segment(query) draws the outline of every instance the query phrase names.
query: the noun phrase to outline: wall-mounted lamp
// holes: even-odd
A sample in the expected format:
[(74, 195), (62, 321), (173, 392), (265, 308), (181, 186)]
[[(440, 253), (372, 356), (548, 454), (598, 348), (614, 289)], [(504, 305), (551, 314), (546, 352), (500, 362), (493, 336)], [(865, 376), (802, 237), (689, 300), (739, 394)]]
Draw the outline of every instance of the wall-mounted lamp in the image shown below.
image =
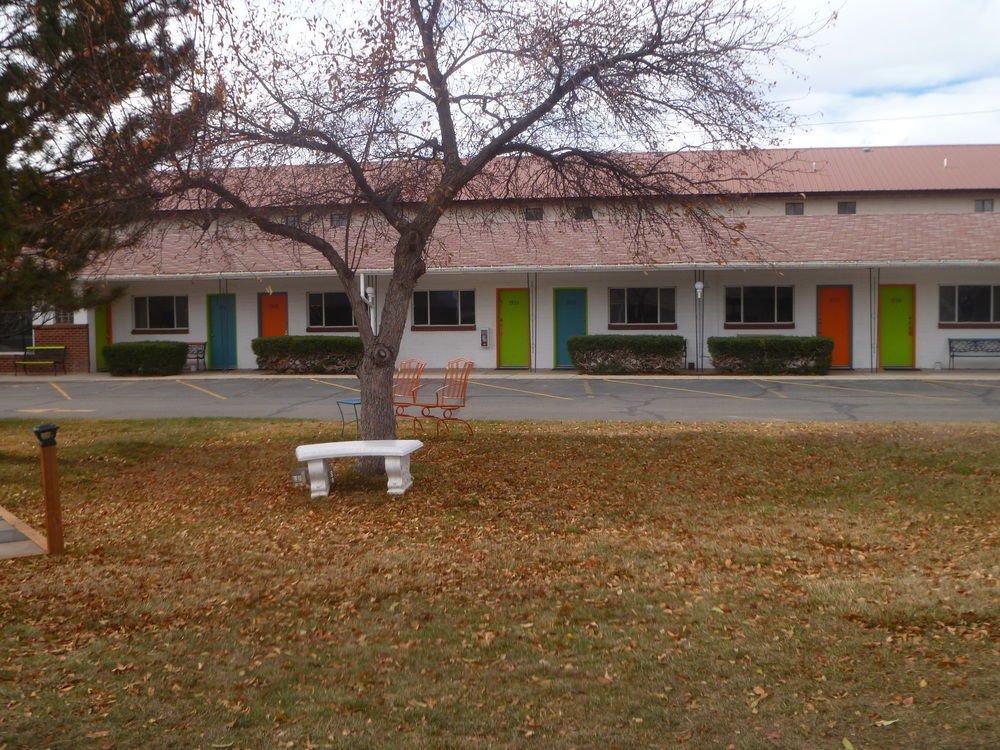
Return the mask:
[(375, 299), (375, 288), (370, 286), (366, 288), (365, 287), (363, 301), (369, 306), (373, 306)]
[(695, 282), (694, 286), (696, 294), (696, 298), (700, 300), (702, 298), (705, 285), (703, 281), (700, 280)]

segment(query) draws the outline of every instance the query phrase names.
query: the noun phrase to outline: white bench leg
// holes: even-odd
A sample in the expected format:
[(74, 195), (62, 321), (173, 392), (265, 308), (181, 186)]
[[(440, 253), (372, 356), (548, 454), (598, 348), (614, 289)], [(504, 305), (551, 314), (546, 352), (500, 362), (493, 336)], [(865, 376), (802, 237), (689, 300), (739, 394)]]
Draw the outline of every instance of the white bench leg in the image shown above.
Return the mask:
[(307, 470), (310, 484), (311, 498), (315, 499), (328, 496), (330, 491), (330, 480), (332, 475), (332, 471), (329, 467), (325, 459), (318, 459), (307, 462)]
[(410, 460), (409, 454), (401, 457), (389, 456), (385, 458), (385, 469), (387, 476), (388, 494), (393, 495), (402, 495), (412, 484), (412, 479), (409, 468)]

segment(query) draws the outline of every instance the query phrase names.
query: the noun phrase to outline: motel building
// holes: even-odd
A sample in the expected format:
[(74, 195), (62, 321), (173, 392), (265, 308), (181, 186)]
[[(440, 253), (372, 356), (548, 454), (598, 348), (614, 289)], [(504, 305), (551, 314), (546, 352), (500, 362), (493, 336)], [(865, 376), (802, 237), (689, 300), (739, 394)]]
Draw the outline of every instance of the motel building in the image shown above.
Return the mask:
[[(436, 368), (457, 357), (470, 358), (479, 369), (510, 368), (546, 370), (572, 367), (565, 341), (576, 334), (677, 334), (686, 338), (688, 369), (711, 371), (706, 342), (712, 336), (757, 335), (829, 336), (834, 339), (833, 366), (847, 370), (931, 369), (949, 366), (948, 338), (1000, 338), (1000, 213), (1000, 145), (800, 149), (787, 168), (747, 195), (720, 205), (730, 219), (739, 220), (756, 243), (712, 248), (694, 235), (682, 244), (650, 236), (640, 258), (604, 204), (573, 199), (506, 201), (488, 223), (476, 221), (477, 207), (460, 202), (442, 218), (429, 250), (428, 269), (414, 292), (399, 360), (416, 356)], [(35, 343), (73, 342), (72, 370), (102, 369), (101, 346), (111, 342), (151, 340), (206, 342), (209, 369), (256, 369), (251, 340), (268, 335), (358, 335), (345, 293), (326, 259), (309, 247), (246, 230), (243, 241), (214, 242), (184, 218), (183, 212), (173, 212), (138, 250), (114, 254), (98, 274), (128, 291), (113, 305), (33, 326)], [(392, 264), (388, 248), (375, 246), (362, 257), (357, 278), (371, 292), (375, 325)], [(333, 206), (301, 212), (274, 209), (281, 220), (320, 226), (328, 238), (349, 230), (343, 210)], [(1000, 358), (956, 359), (956, 368), (1000, 368)], [(227, 237), (239, 220), (221, 218)], [(766, 152), (777, 162), (794, 152)]]

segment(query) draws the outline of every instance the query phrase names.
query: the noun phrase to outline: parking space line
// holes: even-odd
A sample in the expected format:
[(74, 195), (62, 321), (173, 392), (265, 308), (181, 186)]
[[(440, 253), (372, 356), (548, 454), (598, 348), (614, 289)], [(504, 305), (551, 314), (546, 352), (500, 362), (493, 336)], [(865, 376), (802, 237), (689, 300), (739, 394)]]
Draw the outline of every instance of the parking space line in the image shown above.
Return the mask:
[(963, 385), (984, 388), (1000, 388), (1000, 385), (984, 384), (978, 383), (971, 381), (952, 381), (942, 380), (926, 379), (926, 382), (938, 383), (943, 384), (947, 384), (957, 388)]
[(47, 408), (41, 408), (37, 409), (20, 409), (16, 411), (19, 413), (27, 413), (32, 414), (49, 413), (53, 412), (58, 413), (92, 413), (97, 411), (94, 409), (69, 409)]
[(59, 393), (67, 400), (72, 400), (72, 398), (59, 386), (55, 383), (51, 382), (49, 384)]
[(729, 394), (714, 392), (691, 389), (678, 387), (628, 381), (610, 378), (601, 378), (607, 382), (618, 383), (671, 390), (702, 394), (706, 395), (746, 400), (761, 400), (761, 397), (751, 397)]
[(844, 386), (787, 381), (773, 380), (767, 380), (766, 382), (778, 383), (784, 385), (844, 390), (869, 393), (886, 396), (891, 396), (908, 397), (935, 400), (958, 401), (962, 399), (949, 397), (925, 395), (921, 394), (904, 393)]
[(584, 379), (583, 384), (584, 390), (587, 395), (593, 395), (593, 391), (589, 381)]
[(194, 389), (198, 390), (222, 400), (226, 400), (228, 398), (201, 387), (178, 379), (175, 382), (182, 384)]
[(760, 386), (766, 393), (774, 395), (780, 398), (785, 399), (789, 398), (788, 396), (778, 391), (763, 385), (763, 381), (758, 381), (762, 384)]
[(361, 392), (359, 388), (355, 388), (337, 383), (334, 383), (314, 378), (310, 378), (311, 382), (327, 385), (352, 391), (360, 393)]
[(485, 387), (511, 391), (544, 397), (563, 400), (573, 400), (572, 398), (536, 392), (514, 388), (490, 384), (485, 383), (478, 381), (474, 381), (470, 380), (469, 383)]

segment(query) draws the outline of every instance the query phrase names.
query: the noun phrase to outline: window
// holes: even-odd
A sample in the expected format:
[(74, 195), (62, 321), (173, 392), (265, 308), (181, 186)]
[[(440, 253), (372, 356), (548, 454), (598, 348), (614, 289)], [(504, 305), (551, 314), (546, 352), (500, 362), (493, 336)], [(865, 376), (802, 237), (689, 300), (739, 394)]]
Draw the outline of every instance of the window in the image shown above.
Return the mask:
[(725, 321), (727, 325), (753, 327), (761, 325), (779, 325), (790, 328), (793, 321), (793, 286), (746, 286), (744, 287), (725, 287)]
[(804, 215), (804, 202), (785, 202), (785, 215)]
[(343, 292), (328, 292), (324, 293), (308, 293), (308, 330), (310, 331), (320, 328), (355, 328), (356, 324), (347, 294)]
[(673, 328), (676, 321), (675, 314), (675, 288), (611, 288), (609, 292), (609, 328), (621, 326), (652, 327), (667, 326)]
[(578, 221), (589, 220), (593, 220), (593, 209), (589, 206), (576, 206), (573, 210), (573, 218)]
[(855, 201), (839, 201), (837, 204), (837, 213), (841, 215), (857, 214), (857, 205)]
[(939, 322), (943, 324), (1000, 324), (1000, 285), (941, 285), (939, 293)]
[(414, 306), (413, 325), (428, 327), (475, 327), (475, 291), (426, 291), (414, 292), (413, 297)]
[(30, 312), (0, 312), (0, 351), (23, 352), (27, 346), (32, 346), (32, 329), (33, 317)]
[(332, 213), (330, 216), (330, 223), (331, 227), (345, 227), (348, 223), (348, 215), (345, 213)]
[(994, 208), (994, 201), (991, 199), (976, 199), (974, 208), (975, 212), (993, 212)]
[(524, 219), (527, 221), (542, 221), (544, 213), (543, 207), (538, 206), (534, 207), (528, 207), (524, 209)]
[(287, 226), (298, 229), (304, 229), (304, 222), (301, 216), (295, 215), (287, 215), (283, 217), (283, 223)]
[(170, 331), (185, 332), (188, 328), (188, 296), (148, 296), (148, 297), (134, 297), (134, 328), (138, 331)]
[(49, 324), (55, 325), (62, 324), (72, 324), (74, 321), (74, 313), (71, 311), (67, 311), (55, 310), (57, 311), (52, 311), (50, 320), (45, 321)]

